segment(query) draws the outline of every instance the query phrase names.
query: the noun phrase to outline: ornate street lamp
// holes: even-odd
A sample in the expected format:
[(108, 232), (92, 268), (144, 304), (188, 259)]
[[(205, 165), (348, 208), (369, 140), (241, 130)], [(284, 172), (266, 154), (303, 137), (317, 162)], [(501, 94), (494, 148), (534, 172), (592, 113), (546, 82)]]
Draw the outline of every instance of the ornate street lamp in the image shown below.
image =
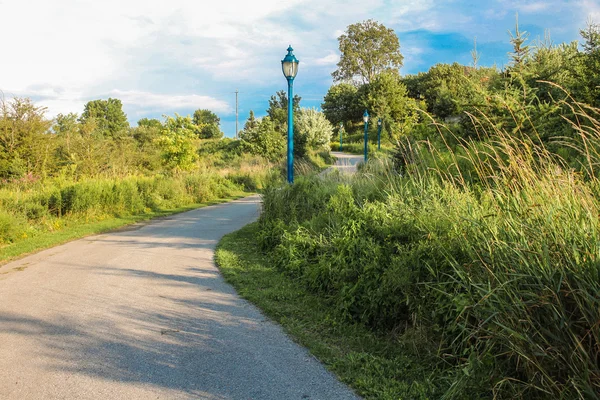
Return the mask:
[(294, 180), (293, 159), (293, 81), (297, 74), (299, 61), (296, 58), (293, 53), (293, 49), (291, 45), (287, 49), (288, 53), (281, 62), (282, 64), (282, 71), (288, 82), (288, 125), (287, 158), (287, 173), (288, 183), (293, 184)]
[(381, 148), (381, 138), (382, 124), (382, 120), (380, 117), (378, 120), (378, 150), (382, 149)]
[(367, 110), (366, 109), (363, 115), (364, 127), (364, 159), (365, 165), (367, 161), (368, 145), (368, 127), (369, 115)]

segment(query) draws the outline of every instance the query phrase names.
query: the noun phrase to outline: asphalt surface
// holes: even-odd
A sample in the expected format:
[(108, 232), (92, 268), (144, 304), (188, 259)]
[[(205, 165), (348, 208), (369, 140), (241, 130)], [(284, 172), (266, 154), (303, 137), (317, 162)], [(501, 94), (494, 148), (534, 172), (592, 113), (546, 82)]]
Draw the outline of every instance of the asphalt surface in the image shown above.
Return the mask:
[(326, 171), (328, 171), (334, 168), (339, 170), (344, 173), (355, 173), (357, 170), (357, 165), (364, 160), (364, 156), (344, 153), (340, 152), (332, 152), (332, 155), (336, 157), (336, 161), (335, 165)]
[(265, 318), (255, 307), (238, 297), (232, 287), (225, 283), (213, 263), (214, 248), (221, 236), (257, 219), (261, 200), (255, 196), (229, 203), (195, 210), (117, 232), (90, 237), (47, 250), (0, 267), (0, 399), (308, 399), (353, 399), (357, 398), (304, 349), (290, 340), (279, 327)]

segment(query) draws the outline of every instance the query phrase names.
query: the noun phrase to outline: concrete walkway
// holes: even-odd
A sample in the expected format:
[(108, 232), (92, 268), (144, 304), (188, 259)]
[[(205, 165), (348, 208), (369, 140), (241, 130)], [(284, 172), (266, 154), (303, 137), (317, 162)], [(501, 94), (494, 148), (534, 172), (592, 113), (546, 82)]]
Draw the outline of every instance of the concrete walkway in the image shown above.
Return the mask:
[(225, 283), (213, 263), (214, 248), (221, 236), (257, 219), (261, 200), (255, 196), (229, 203), (196, 210), (117, 232), (90, 237), (47, 250), (0, 267), (0, 399), (274, 399), (357, 399), (355, 395), (337, 380), (304, 349), (292, 342), (277, 325), (270, 322), (253, 306), (238, 297), (232, 287)]

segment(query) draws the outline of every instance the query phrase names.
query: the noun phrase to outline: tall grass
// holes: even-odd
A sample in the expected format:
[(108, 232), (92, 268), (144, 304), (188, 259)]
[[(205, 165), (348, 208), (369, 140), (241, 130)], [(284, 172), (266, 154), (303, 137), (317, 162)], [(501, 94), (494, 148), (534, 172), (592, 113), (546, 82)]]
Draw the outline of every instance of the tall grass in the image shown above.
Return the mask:
[(57, 179), (25, 185), (17, 183), (6, 185), (0, 191), (0, 244), (12, 243), (41, 233), (60, 229), (64, 224), (64, 219), (75, 218), (85, 221), (94, 221), (116, 216), (120, 217), (165, 209), (171, 209), (192, 204), (201, 203), (242, 193), (244, 186), (224, 177), (213, 171), (197, 171), (199, 172), (169, 176), (156, 175), (152, 177), (133, 176), (115, 179), (89, 179), (79, 182)]
[(427, 142), (403, 142), (395, 161), (396, 168), (384, 160), (372, 161), (356, 177), (334, 176), (301, 180), (294, 186), (268, 190), (265, 194), (260, 239), (263, 247), (273, 253), (274, 265), (305, 283), (307, 287), (330, 298), (340, 313), (339, 317), (354, 320), (377, 330), (398, 335), (398, 344), (416, 349), (422, 359), (435, 361), (436, 376), (433, 383), (442, 399), (487, 398), (557, 399), (600, 398), (600, 249), (598, 157), (600, 146), (600, 126), (596, 110), (573, 102), (577, 136), (563, 141), (581, 152), (581, 173), (568, 167), (567, 162), (548, 150), (537, 138), (498, 130), (481, 115), (474, 119), (482, 141), (463, 141), (456, 137), (459, 146), (438, 149)]

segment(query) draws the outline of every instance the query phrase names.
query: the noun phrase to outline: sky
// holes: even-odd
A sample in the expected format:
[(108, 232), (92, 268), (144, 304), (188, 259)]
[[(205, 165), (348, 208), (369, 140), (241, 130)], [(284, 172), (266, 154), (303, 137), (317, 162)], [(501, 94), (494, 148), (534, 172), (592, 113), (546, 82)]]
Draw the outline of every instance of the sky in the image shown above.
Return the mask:
[(331, 74), (339, 60), (338, 38), (350, 24), (372, 19), (394, 30), (399, 38), (404, 64), (400, 71), (402, 75), (424, 72), (437, 63), (471, 63), (471, 53), (475, 37), (481, 65), (503, 67), (508, 61), (510, 31), (514, 32), (516, 12), (520, 29), (528, 32), (532, 44), (548, 32), (555, 44), (580, 40), (579, 31), (589, 21), (600, 22), (600, 0), (490, 0), (470, 1), (448, 0), (253, 0), (102, 0), (0, 0), (0, 27), (2, 34), (0, 65), (0, 90), (6, 99), (29, 96), (37, 105), (46, 107), (47, 118), (71, 112), (81, 114), (87, 100), (119, 98), (132, 126), (143, 117), (163, 119), (163, 115), (187, 115), (198, 109), (210, 109), (221, 118), (221, 129), (229, 138), (235, 135), (235, 92), (239, 91), (239, 130), (252, 109), (258, 117), (265, 115), (269, 98), (279, 90), (287, 90), (287, 83), (281, 71), (281, 61), (289, 44), (300, 61), (298, 74), (294, 82), (294, 93), (302, 97), (301, 106), (319, 108), (332, 82)]

